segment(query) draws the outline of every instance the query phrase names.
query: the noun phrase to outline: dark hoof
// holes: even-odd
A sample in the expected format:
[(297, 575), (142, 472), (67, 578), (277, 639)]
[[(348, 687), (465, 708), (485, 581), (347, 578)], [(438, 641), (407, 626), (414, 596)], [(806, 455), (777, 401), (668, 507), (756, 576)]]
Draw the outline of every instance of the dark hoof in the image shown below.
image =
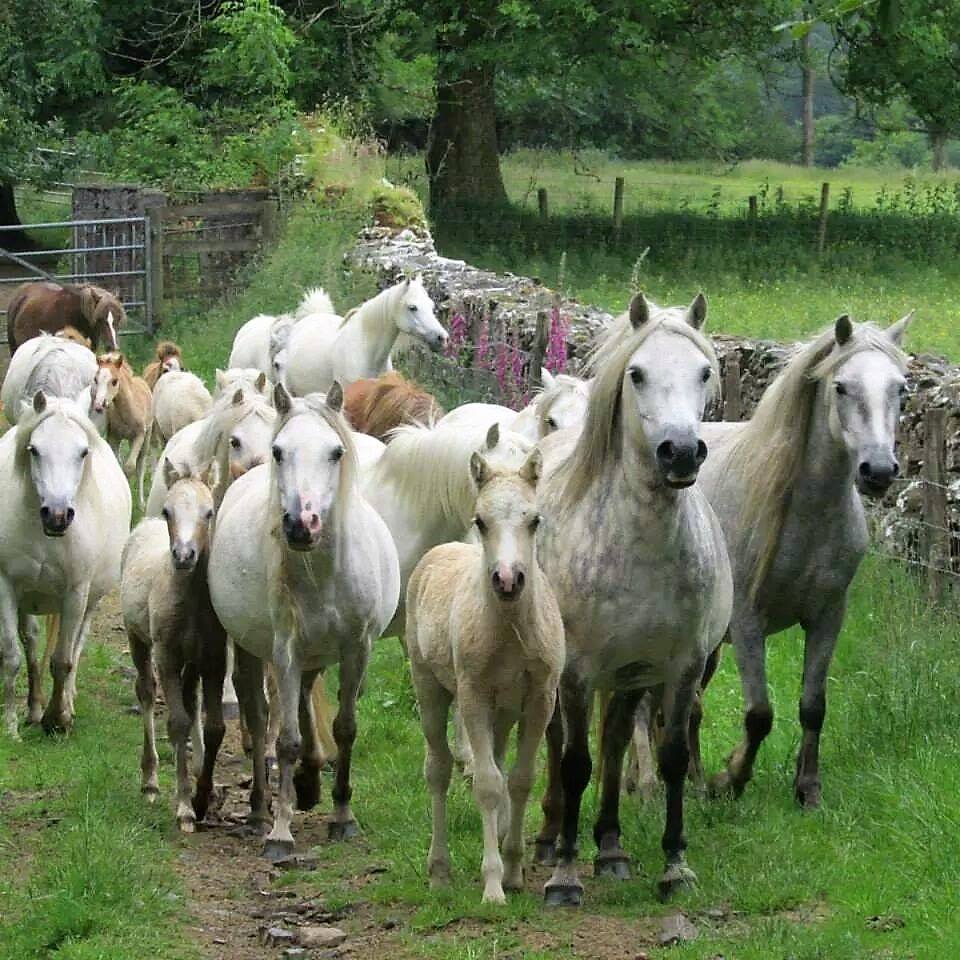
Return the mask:
[(209, 802), (210, 798), (209, 794), (203, 794), (197, 793), (192, 798), (191, 803), (197, 822), (201, 822), (205, 819), (209, 806)]
[(292, 855), (294, 851), (294, 842), (285, 840), (267, 839), (264, 844), (263, 855), (266, 859), (273, 863), (284, 859)]
[(598, 877), (608, 877), (618, 880), (631, 880), (630, 859), (623, 851), (615, 852), (600, 853), (594, 860), (594, 874)]
[(684, 863), (674, 863), (668, 865), (658, 884), (658, 892), (661, 900), (667, 900), (673, 895), (687, 888), (696, 886), (697, 882), (696, 874)]
[(301, 811), (307, 811), (314, 808), (319, 802), (321, 786), (319, 768), (299, 766), (294, 774), (294, 783), (297, 799), (297, 809)]
[(268, 818), (250, 815), (246, 818), (245, 825), (246, 829), (255, 835), (264, 836), (269, 833), (272, 826), (272, 821)]
[(712, 799), (732, 799), (739, 798), (743, 792), (745, 784), (735, 782), (728, 771), (724, 770), (710, 778), (707, 784), (707, 796)]
[(805, 785), (796, 784), (794, 789), (796, 801), (804, 810), (811, 811), (819, 809), (822, 800), (821, 787), (820, 783), (809, 783)]
[(544, 901), (546, 906), (555, 907), (577, 907), (582, 906), (584, 890), (582, 884), (577, 881), (564, 880), (556, 882), (550, 881), (544, 886)]
[(542, 840), (538, 839), (535, 846), (534, 861), (542, 866), (555, 866), (557, 862), (557, 850), (555, 841)]
[(357, 837), (360, 832), (358, 824), (355, 820), (344, 821), (334, 820), (328, 820), (327, 825), (329, 841), (345, 841)]
[(43, 715), (41, 722), (42, 728), (47, 735), (62, 734), (69, 733), (72, 727), (72, 718), (63, 715), (56, 717), (46, 714)]
[(159, 795), (159, 788), (151, 786), (141, 788), (141, 794), (145, 802), (152, 804), (155, 803)]

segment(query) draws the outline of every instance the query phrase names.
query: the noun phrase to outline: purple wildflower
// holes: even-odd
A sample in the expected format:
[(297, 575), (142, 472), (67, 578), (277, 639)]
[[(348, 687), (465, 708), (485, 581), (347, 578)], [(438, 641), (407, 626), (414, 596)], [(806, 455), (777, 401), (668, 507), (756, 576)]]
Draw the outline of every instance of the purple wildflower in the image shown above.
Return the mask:
[(468, 338), (468, 323), (466, 317), (462, 314), (458, 312), (453, 315), (450, 321), (449, 330), (449, 338), (445, 346), (444, 352), (446, 357), (451, 358), (459, 358), (461, 352)]
[(570, 327), (560, 314), (559, 307), (555, 305), (552, 309), (547, 348), (544, 365), (552, 374), (563, 373), (567, 370), (567, 335)]
[(474, 365), (481, 368), (489, 368), (489, 354), (490, 350), (489, 329), (489, 319), (485, 316), (482, 321), (480, 327), (477, 341), (475, 345), (474, 360)]

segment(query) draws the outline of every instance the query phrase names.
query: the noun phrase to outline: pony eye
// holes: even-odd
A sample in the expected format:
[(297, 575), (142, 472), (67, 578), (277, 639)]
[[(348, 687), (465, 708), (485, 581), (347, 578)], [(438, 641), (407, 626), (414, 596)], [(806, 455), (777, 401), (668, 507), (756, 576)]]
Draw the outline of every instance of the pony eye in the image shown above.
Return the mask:
[(837, 382), (835, 385), (836, 395), (843, 396), (847, 395), (847, 390), (845, 385), (841, 383)]
[(410, 304), (408, 308), (410, 311), (414, 313), (418, 312), (418, 306), (415, 304)]
[(283, 451), (277, 446), (273, 446), (272, 451), (273, 459), (278, 463), (282, 462), (283, 456)]
[(344, 449), (341, 445), (332, 451), (330, 456), (331, 462), (337, 463), (343, 457)]
[(89, 454), (89, 448), (85, 448), (80, 452), (80, 456), (81, 460), (86, 458)]
[(535, 515), (530, 522), (530, 527), (531, 531), (535, 531), (539, 526), (543, 518), (539, 515)]
[(642, 370), (638, 368), (632, 368), (630, 371), (630, 377), (635, 386), (641, 386), (644, 382), (644, 374)]
[(39, 456), (39, 452), (37, 448), (33, 444), (29, 444), (27, 448), (28, 451), (31, 456), (35, 457)]
[(238, 437), (232, 435), (229, 442), (232, 449), (239, 449), (241, 445), (241, 442)]
[(899, 395), (901, 398), (907, 396), (908, 392), (907, 384), (901, 384), (899, 387)]
[(212, 508), (210, 508), (206, 511), (205, 515), (205, 519), (209, 521), (209, 520), (213, 518), (214, 512)]
[(710, 368), (705, 368), (702, 372), (701, 377), (701, 382), (706, 383), (710, 380), (711, 372)]
[(162, 517), (166, 520), (170, 520), (170, 513), (168, 508), (164, 507), (161, 511)]
[(482, 534), (486, 532), (487, 526), (485, 522), (477, 515), (474, 519), (474, 524), (476, 525), (478, 532)]
[(555, 430), (559, 427), (556, 421), (552, 416), (547, 418), (547, 425), (551, 430)]

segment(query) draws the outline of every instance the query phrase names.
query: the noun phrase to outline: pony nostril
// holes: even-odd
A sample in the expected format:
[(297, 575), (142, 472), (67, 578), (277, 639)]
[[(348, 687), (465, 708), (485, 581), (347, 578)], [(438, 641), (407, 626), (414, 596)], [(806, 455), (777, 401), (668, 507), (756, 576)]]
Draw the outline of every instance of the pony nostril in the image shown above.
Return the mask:
[(656, 456), (661, 462), (670, 463), (675, 457), (675, 449), (674, 444), (670, 441), (662, 441), (656, 449)]
[(900, 466), (898, 461), (894, 460), (892, 468), (892, 476), (895, 477), (899, 475), (900, 470)]
[(708, 448), (706, 444), (703, 440), (698, 440), (697, 445), (696, 461), (699, 467), (707, 458)]
[(867, 478), (871, 477), (872, 471), (869, 462), (864, 461), (859, 464), (859, 472), (862, 477)]
[(525, 580), (525, 574), (521, 571), (517, 571), (515, 579), (515, 590), (519, 592), (523, 588)]
[(75, 508), (69, 507), (66, 512), (66, 520), (68, 524), (72, 522), (75, 516)]
[(48, 519), (51, 513), (50, 508), (46, 506), (41, 506), (40, 512), (42, 519)]
[(499, 572), (495, 570), (492, 575), (492, 581), (493, 585), (496, 589), (500, 589), (502, 584)]

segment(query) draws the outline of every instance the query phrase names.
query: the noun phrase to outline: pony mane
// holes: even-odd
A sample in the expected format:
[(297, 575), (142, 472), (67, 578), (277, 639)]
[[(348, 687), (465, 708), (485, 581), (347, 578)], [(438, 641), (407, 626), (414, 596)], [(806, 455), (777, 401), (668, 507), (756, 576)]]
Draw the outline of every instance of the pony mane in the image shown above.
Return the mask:
[(759, 591), (775, 557), (794, 487), (805, 459), (819, 384), (855, 354), (869, 350), (879, 350), (905, 372), (908, 356), (874, 323), (855, 324), (853, 334), (845, 344), (838, 345), (833, 325), (808, 343), (800, 347), (764, 393), (752, 417), (731, 443), (727, 459), (729, 472), (738, 478), (746, 492), (742, 515), (750, 518), (748, 527), (743, 530), (750, 560), (748, 581), (751, 598)]
[(362, 304), (347, 311), (341, 320), (338, 329), (342, 328), (348, 324), (365, 318), (376, 311), (385, 312), (389, 309), (392, 300), (402, 282), (386, 288)]
[(555, 472), (562, 482), (561, 509), (569, 509), (586, 493), (594, 478), (621, 458), (622, 412), (622, 381), (630, 358), (654, 332), (665, 330), (688, 339), (705, 355), (713, 371), (713, 388), (717, 389), (719, 382), (719, 368), (715, 352), (709, 339), (687, 322), (685, 307), (660, 308), (650, 303), (654, 315), (637, 329), (632, 327), (626, 314), (615, 321), (610, 333), (599, 344), (588, 362), (594, 377), (582, 430), (573, 449)]
[(55, 415), (62, 415), (82, 428), (92, 450), (102, 439), (93, 424), (80, 406), (71, 399), (65, 397), (47, 396), (45, 409), (39, 413), (30, 405), (19, 419), (15, 427), (15, 459), (22, 468), (29, 462), (28, 448), (32, 434), (40, 424)]

